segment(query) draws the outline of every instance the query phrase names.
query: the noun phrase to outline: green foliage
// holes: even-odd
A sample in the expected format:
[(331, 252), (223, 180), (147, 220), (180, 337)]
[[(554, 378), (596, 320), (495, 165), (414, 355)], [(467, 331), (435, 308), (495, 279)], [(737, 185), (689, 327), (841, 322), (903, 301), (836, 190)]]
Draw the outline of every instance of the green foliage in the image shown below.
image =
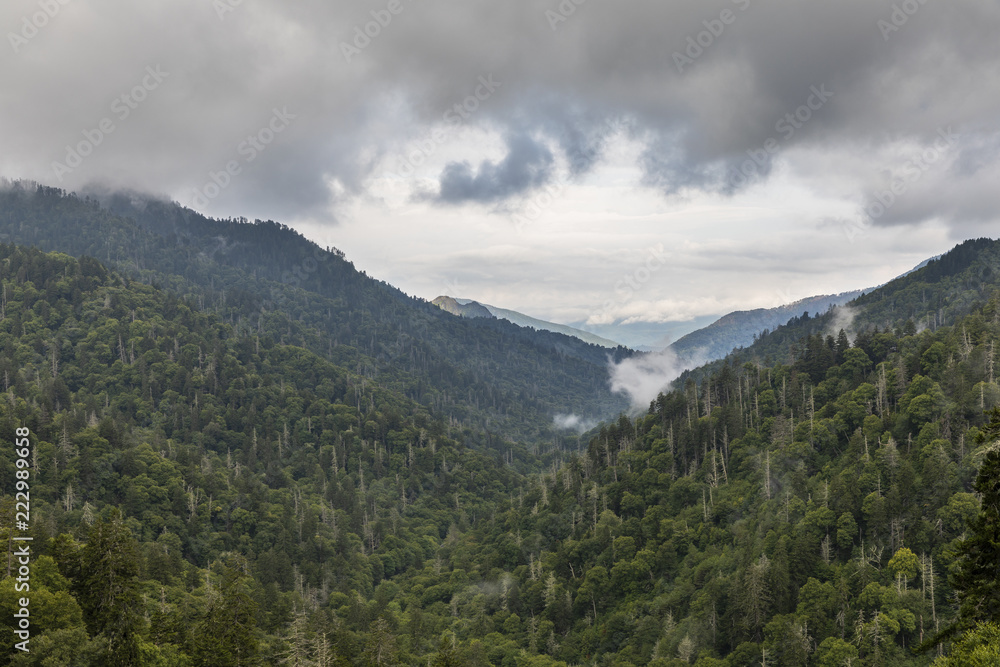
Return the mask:
[(889, 570), (902, 582), (903, 586), (911, 579), (916, 576), (919, 566), (919, 562), (917, 557), (910, 549), (903, 547), (897, 551), (889, 561), (888, 566)]
[(76, 584), (77, 597), (86, 615), (87, 627), (91, 634), (104, 636), (109, 644), (104, 661), (109, 666), (131, 666), (139, 663), (139, 634), (142, 630), (141, 605), (139, 590), (140, 562), (138, 544), (125, 524), (119, 509), (111, 509), (108, 519), (99, 518), (89, 530), (87, 542), (82, 551), (79, 578)]
[(1000, 625), (991, 622), (978, 624), (953, 645), (948, 656), (937, 659), (933, 664), (934, 667), (991, 667), (1000, 663)]
[[(981, 622), (994, 623), (1000, 622), (1000, 579), (997, 575), (997, 569), (1000, 562), (1000, 453), (992, 447), (985, 455), (973, 487), (981, 495), (981, 507), (979, 513), (969, 522), (967, 535), (958, 545), (958, 561), (954, 572), (952, 584), (956, 590), (960, 603), (958, 627), (964, 629)], [(977, 439), (980, 444), (988, 443), (993, 447), (1000, 436), (1000, 409), (993, 408), (990, 413), (990, 422), (981, 429)]]
[[(1000, 396), (990, 357), (1000, 332), (1000, 298), (965, 287), (965, 268), (990, 266), (992, 249), (981, 244), (934, 264), (860, 304), (855, 342), (829, 328), (828, 316), (804, 317), (737, 356), (702, 369), (656, 399), (646, 413), (606, 423), (585, 441), (545, 431), (553, 409), (590, 390), (590, 406), (609, 405), (591, 390), (605, 381), (590, 351), (516, 332), (499, 323), (457, 323), (359, 275), (334, 252), (294, 290), (274, 274), (310, 246), (275, 224), (209, 221), (207, 231), (230, 233), (247, 245), (200, 259), (207, 232), (192, 232), (192, 247), (157, 239), (142, 224), (116, 219), (92, 204), (46, 192), (32, 204), (9, 194), (5, 220), (44, 218), (34, 205), (45, 201), (61, 225), (81, 214), (81, 240), (107, 256), (140, 257), (141, 268), (111, 270), (95, 261), (0, 245), (3, 312), (0, 321), (0, 430), (29, 426), (33, 435), (32, 504), (37, 512), (32, 600), (37, 617), (32, 658), (49, 664), (220, 665), (564, 665), (791, 664), (926, 665), (909, 650), (957, 620), (948, 600), (959, 594), (965, 622), (992, 620), (994, 601), (998, 458), (990, 449), (1000, 429), (982, 416)], [(13, 454), (0, 449), (1, 515), (13, 508)], [(287, 300), (260, 299), (260, 285), (274, 285)], [(15, 593), (8, 577), (0, 583), (5, 606)], [(172, 292), (145, 285), (136, 276), (163, 282)], [(519, 437), (545, 432), (545, 445)], [(257, 261), (270, 284), (248, 270)], [(926, 290), (931, 326), (918, 296)]]
[[(101, 202), (30, 183), (19, 183), (0, 191), (0, 233), (11, 242), (79, 257), (87, 279), (102, 281), (114, 270), (130, 279), (166, 287), (200, 309), (213, 311), (246, 336), (304, 348), (344, 368), (362, 369), (369, 379), (451, 419), (476, 425), (496, 437), (533, 440), (557, 434), (552, 427), (553, 414), (574, 412), (600, 418), (628, 407), (624, 396), (613, 394), (606, 380), (607, 350), (564, 335), (518, 327), (505, 320), (458, 318), (356, 270), (337, 248), (321, 248), (286, 226), (272, 221), (214, 220), (166, 201), (113, 194)], [(105, 331), (91, 340), (91, 361), (110, 364), (119, 356), (117, 331)], [(49, 300), (78, 298), (75, 284), (61, 289), (45, 288), (39, 296)], [(631, 352), (621, 347), (610, 353), (617, 360)]]
[(200, 621), (194, 630), (192, 640), (192, 653), (195, 665), (218, 667), (235, 667), (254, 663), (257, 659), (258, 647), (256, 620), (258, 606), (250, 594), (251, 579), (242, 572), (248, 566), (242, 558), (232, 557), (220, 564), (220, 579), (215, 590), (206, 591), (209, 599)]
[(455, 641), (454, 637), (442, 636), (438, 649), (437, 654), (431, 663), (432, 667), (463, 667), (464, 663), (455, 646)]

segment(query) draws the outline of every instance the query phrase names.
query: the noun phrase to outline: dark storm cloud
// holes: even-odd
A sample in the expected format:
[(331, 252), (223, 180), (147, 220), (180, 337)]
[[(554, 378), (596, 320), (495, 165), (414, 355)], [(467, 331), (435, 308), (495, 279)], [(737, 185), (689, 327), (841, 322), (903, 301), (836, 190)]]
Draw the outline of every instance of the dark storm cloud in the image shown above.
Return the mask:
[[(70, 1), (33, 31), (28, 27), (39, 6), (34, 0), (11, 0), (0, 7), (0, 26), (9, 38), (0, 66), (3, 176), (33, 178), (70, 188), (97, 181), (172, 193), (187, 204), (233, 161), (240, 169), (209, 203), (274, 216), (308, 215), (363, 193), (380, 159), (441, 122), (442, 114), (473, 92), (480, 76), (494, 74), (504, 86), (465, 122), (505, 135), (534, 136), (495, 165), (469, 147), (469, 165), (450, 164), (441, 182), (442, 201), (493, 202), (543, 185), (558, 167), (580, 176), (600, 161), (615, 122), (645, 146), (640, 163), (647, 184), (668, 194), (689, 188), (726, 193), (768, 177), (775, 160), (806, 151), (847, 153), (844, 174), (856, 175), (857, 201), (866, 203), (898, 160), (882, 149), (896, 141), (930, 147), (938, 127), (952, 126), (963, 135), (962, 163), (948, 168), (948, 189), (922, 197), (916, 192), (888, 213), (903, 221), (949, 216), (953, 224), (994, 215), (997, 194), (987, 184), (999, 163), (995, 140), (1000, 109), (1000, 7), (994, 0), (846, 0), (673, 2), (590, 0), (579, 5), (552, 0), (443, 2), (439, 0), (244, 1), (223, 12), (210, 0)], [(141, 83), (145, 68), (158, 65), (171, 74), (123, 119), (111, 110), (115, 101)], [(115, 126), (74, 170), (58, 179), (53, 166), (108, 118)], [(286, 108), (297, 118), (250, 160), (239, 148), (264, 130), (274, 109)], [(780, 122), (801, 110), (819, 85), (834, 94), (804, 122), (782, 128)]]
[(547, 183), (552, 175), (553, 155), (549, 149), (526, 134), (519, 133), (508, 136), (506, 141), (508, 152), (505, 158), (498, 163), (484, 160), (475, 172), (468, 163), (451, 163), (445, 167), (440, 180), (440, 192), (436, 200), (442, 203), (455, 204), (471, 202), (492, 203), (529, 191)]

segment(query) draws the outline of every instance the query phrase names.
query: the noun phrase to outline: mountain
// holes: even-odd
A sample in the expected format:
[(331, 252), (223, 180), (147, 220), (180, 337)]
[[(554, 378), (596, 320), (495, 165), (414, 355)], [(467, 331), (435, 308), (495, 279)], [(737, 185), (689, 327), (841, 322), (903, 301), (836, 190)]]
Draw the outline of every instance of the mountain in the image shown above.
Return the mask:
[[(874, 289), (869, 288), (832, 295), (822, 295), (810, 297), (788, 304), (769, 309), (760, 309), (730, 313), (702, 328), (685, 335), (669, 346), (681, 359), (709, 361), (724, 357), (735, 349), (749, 346), (761, 333), (787, 323), (792, 318), (806, 313), (821, 314), (835, 306), (841, 306)], [(897, 279), (907, 276), (940, 259), (940, 255), (925, 260), (912, 269), (900, 275)], [(853, 316), (849, 310), (839, 312), (849, 321)]]
[[(466, 299), (454, 299), (458, 304), (469, 305), (476, 305), (486, 309), (492, 316), (507, 320), (521, 327), (527, 327), (542, 331), (549, 331), (574, 337), (590, 344), (612, 349), (624, 346), (614, 341), (574, 327), (541, 320), (516, 311), (497, 307), (487, 304), (482, 304)], [(439, 297), (435, 303), (440, 299), (445, 299), (449, 297)]]
[[(687, 374), (674, 390), (659, 395), (645, 414), (604, 424), (591, 439), (586, 454), (533, 484), (523, 503), (511, 508), (506, 523), (487, 531), (477, 552), (492, 555), (496, 568), (515, 568), (525, 557), (511, 537), (531, 545), (528, 572), (514, 578), (522, 600), (535, 600), (533, 632), (551, 639), (533, 644), (538, 652), (567, 664), (617, 661), (661, 667), (691, 663), (709, 665), (813, 664), (928, 665), (934, 651), (947, 652), (950, 639), (940, 633), (956, 620), (955, 596), (962, 595), (964, 615), (995, 590), (995, 573), (988, 555), (974, 589), (948, 573), (968, 570), (970, 531), (982, 531), (975, 544), (985, 544), (996, 500), (981, 508), (974, 490), (996, 489), (1000, 481), (995, 450), (1000, 431), (1000, 393), (996, 363), (1000, 338), (1000, 241), (981, 239), (967, 242), (918, 269), (830, 311), (797, 317), (723, 359)], [(963, 619), (966, 628), (991, 617), (982, 614)]]
[[(981, 569), (967, 567), (967, 538), (985, 545), (997, 485), (995, 444), (1000, 432), (997, 342), (1000, 338), (1000, 241), (970, 240), (915, 271), (829, 311), (794, 317), (722, 359), (691, 371), (640, 414), (608, 420), (583, 437), (538, 428), (562, 400), (580, 399), (588, 358), (610, 352), (558, 334), (528, 330), (500, 320), (457, 318), (358, 273), (334, 250), (319, 251), (277, 224), (203, 220), (169, 205), (148, 203), (137, 218), (118, 216), (100, 203), (55, 192), (0, 193), (2, 233), (77, 250), (85, 244), (101, 258), (0, 243), (0, 426), (15, 446), (0, 448), (4, 479), (0, 541), (31, 536), (31, 654), (0, 659), (3, 664), (227, 666), (241, 664), (538, 666), (635, 665), (928, 665), (932, 658), (915, 647), (946, 652), (952, 639), (935, 638), (957, 620), (969, 627), (996, 577), (989, 556)], [(4, 576), (0, 595), (10, 607), (21, 597), (15, 576)], [(28, 495), (33, 511), (18, 527), (16, 489)], [(8, 622), (0, 633), (10, 647), (19, 639)], [(481, 386), (502, 410), (482, 406)], [(482, 383), (462, 380), (479, 369)], [(267, 277), (288, 270), (287, 282)]]
[[(949, 601), (962, 591), (945, 574), (960, 567), (960, 544), (979, 508), (972, 482), (1000, 424), (983, 413), (1000, 403), (995, 367), (1000, 326), (1000, 241), (969, 241), (916, 270), (830, 310), (793, 317), (722, 359), (691, 371), (640, 415), (608, 421), (584, 439), (544, 429), (557, 409), (595, 399), (584, 388), (608, 350), (491, 318), (459, 319), (357, 272), (337, 251), (318, 249), (278, 224), (208, 220), (163, 203), (128, 208), (48, 191), (0, 193), (2, 233), (65, 249), (47, 253), (22, 245), (0, 244), (0, 379), (0, 427), (31, 432), (32, 463), (19, 467), (15, 448), (0, 450), (0, 468), (29, 473), (33, 497), (33, 659), (57, 663), (68, 654), (78, 664), (226, 664), (230, 654), (274, 665), (294, 654), (341, 664), (371, 664), (375, 652), (401, 664), (670, 664), (676, 660), (732, 665), (757, 664), (765, 654), (777, 664), (927, 664), (907, 651), (957, 619)], [(0, 596), (14, 596), (13, 577), (0, 581)], [(7, 495), (0, 512), (13, 516), (14, 497)], [(15, 535), (6, 520), (0, 539)], [(109, 594), (97, 583), (115, 579)]]
[(448, 296), (439, 296), (431, 302), (443, 310), (459, 317), (472, 318), (493, 318), (494, 316), (490, 310), (477, 302), (468, 300), (457, 300)]
[(749, 311), (737, 311), (727, 314), (706, 327), (685, 335), (670, 345), (669, 349), (683, 359), (698, 359), (709, 361), (723, 357), (736, 348), (749, 346), (760, 333), (786, 323), (793, 317), (807, 312), (820, 313), (827, 311), (831, 306), (841, 305), (863, 294), (863, 289), (834, 295), (823, 295), (806, 298), (792, 303), (768, 309), (757, 309)]
[[(823, 312), (832, 306), (841, 305), (870, 289), (856, 290), (834, 295), (818, 295), (773, 308), (731, 312), (723, 316), (714, 315), (700, 316), (689, 321), (659, 323), (645, 322), (598, 325), (576, 323), (576, 327), (593, 333), (623, 341), (630, 348), (644, 352), (658, 352), (668, 347), (686, 362), (706, 361), (721, 358), (736, 348), (750, 345), (756, 336), (765, 330), (772, 329), (805, 312)], [(940, 257), (936, 256), (922, 262), (905, 275)]]
[[(94, 261), (0, 243), (0, 370), (6, 398), (0, 404), (0, 428), (23, 439), (31, 458), (10, 446), (0, 450), (0, 467), (29, 486), (33, 512), (14, 538), (14, 484), (4, 486), (0, 534), (6, 541), (31, 536), (31, 657), (51, 664), (108, 665), (183, 665), (278, 664), (289, 645), (325, 638), (327, 655), (354, 660), (362, 653), (368, 613), (383, 614), (377, 606), (339, 618), (343, 604), (351, 605), (429, 558), (448, 558), (448, 530), (469, 531), (523, 482), (520, 468), (545, 465), (517, 444), (502, 445), (485, 430), (467, 427), (371, 380), (365, 369), (352, 369), (268, 333), (241, 325), (166, 291), (133, 280)], [(428, 626), (402, 649), (415, 655), (433, 654), (438, 639)], [(308, 612), (309, 640), (286, 637), (285, 629)], [(0, 597), (15, 594), (13, 576), (0, 580)], [(16, 642), (11, 623), (0, 626), (5, 641)]]
[(659, 352), (683, 336), (706, 326), (718, 319), (719, 314), (696, 317), (688, 321), (614, 323), (608, 324), (589, 324), (585, 322), (569, 323), (574, 327), (611, 340), (619, 341), (631, 349), (648, 352)]
[[(126, 193), (103, 193), (98, 199), (25, 183), (0, 190), (0, 232), (11, 242), (78, 257), (91, 256), (133, 279), (166, 288), (242, 329), (308, 349), (459, 422), (477, 424), (509, 439), (549, 438), (555, 414), (577, 414), (590, 419), (614, 415), (628, 405), (623, 396), (612, 393), (607, 380), (608, 350), (560, 334), (521, 328), (504, 320), (455, 318), (436, 307), (360, 272), (336, 248), (321, 248), (285, 226), (272, 221), (214, 220), (167, 201)], [(622, 359), (632, 352), (622, 349), (611, 352), (612, 359)]]
[[(803, 354), (804, 346), (819, 339), (829, 346), (842, 345), (853, 338), (860, 345), (867, 345), (870, 338), (892, 333), (898, 337), (905, 331), (922, 332), (952, 323), (983, 305), (1000, 285), (1000, 240), (976, 239), (964, 242), (949, 252), (924, 262), (918, 267), (879, 287), (868, 290), (851, 301), (822, 313), (794, 317), (784, 325), (762, 332), (751, 345), (733, 350), (726, 358), (711, 362), (683, 374), (679, 382), (691, 377), (701, 377), (727, 363), (741, 363), (747, 361), (769, 365), (781, 358)], [(838, 336), (842, 329), (846, 335)]]

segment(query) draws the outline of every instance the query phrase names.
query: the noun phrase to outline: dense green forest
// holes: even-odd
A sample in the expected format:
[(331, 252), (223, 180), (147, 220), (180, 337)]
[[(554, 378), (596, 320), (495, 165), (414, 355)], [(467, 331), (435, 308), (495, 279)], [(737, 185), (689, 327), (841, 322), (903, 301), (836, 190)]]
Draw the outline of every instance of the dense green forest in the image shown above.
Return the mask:
[[(16, 427), (29, 427), (34, 437), (31, 486), (36, 544), (46, 544), (32, 587), (37, 636), (29, 665), (55, 655), (53, 664), (79, 664), (70, 656), (119, 651), (123, 660), (92, 664), (144, 664), (186, 664), (183, 653), (206, 665), (247, 664), (239, 650), (275, 660), (293, 648), (284, 636), (288, 624), (308, 618), (310, 647), (326, 638), (341, 657), (363, 653), (367, 628), (390, 608), (393, 577), (411, 568), (447, 559), (457, 536), (490, 518), (517, 482), (529, 454), (430, 414), (417, 404), (298, 347), (278, 344), (268, 337), (245, 334), (175, 297), (108, 272), (99, 262), (0, 245), (4, 281), (0, 331), (0, 367), (6, 399), (0, 408), (0, 429), (12, 437)], [(6, 447), (1, 457), (8, 516), (13, 511), (14, 452)], [(100, 600), (103, 576), (128, 579), (113, 601)], [(226, 625), (226, 613), (239, 618), (233, 636), (205, 630), (213, 624)], [(7, 603), (16, 599), (12, 577), (0, 584)], [(409, 649), (420, 655), (433, 649), (434, 635)], [(97, 540), (108, 542), (110, 552), (90, 547)], [(122, 624), (136, 632), (114, 636)], [(5, 646), (14, 645), (8, 625)]]
[[(409, 397), (440, 414), (511, 439), (537, 440), (553, 438), (552, 417), (563, 412), (600, 420), (627, 408), (626, 398), (611, 392), (606, 379), (609, 350), (565, 335), (522, 328), (500, 319), (467, 320), (449, 315), (428, 302), (414, 298), (359, 271), (335, 248), (321, 248), (287, 227), (272, 221), (214, 220), (172, 203), (144, 197), (107, 194), (103, 201), (29, 183), (13, 183), (0, 188), (0, 234), (6, 241), (98, 260), (123, 275), (170, 290), (242, 331), (267, 332), (278, 342), (303, 347)], [(609, 353), (617, 361), (632, 353), (621, 347)]]
[[(506, 433), (469, 394), (448, 404), (430, 401), (406, 382), (423, 379), (434, 392), (438, 377), (382, 342), (365, 349), (327, 338), (332, 330), (323, 295), (276, 281), (292, 300), (244, 307), (211, 283), (251, 275), (238, 267), (189, 259), (179, 274), (127, 266), (122, 257), (97, 259), (0, 244), (0, 435), (11, 444), (19, 427), (31, 429), (31, 654), (15, 652), (12, 626), (3, 625), (3, 665), (459, 665), (513, 667), (555, 665), (818, 665), (995, 664), (1000, 629), (1000, 525), (1000, 392), (995, 344), (1000, 335), (1000, 243), (977, 240), (852, 303), (850, 332), (831, 329), (836, 313), (799, 317), (724, 360), (690, 373), (638, 415), (622, 415), (581, 439), (543, 430), (552, 396), (520, 409), (515, 375), (481, 379), (483, 390), (507, 381), (503, 422), (524, 418), (534, 439)], [(478, 328), (442, 313), (425, 316), (428, 333), (483, 362), (509, 357), (519, 372), (583, 362), (589, 346), (558, 349), (494, 322)], [(96, 204), (55, 193), (28, 201), (18, 214), (61, 220), (67, 210), (92, 211), (110, 239), (124, 229), (153, 243), (142, 224), (116, 217)], [(16, 448), (0, 448), (0, 539), (14, 536)], [(359, 332), (385, 331), (388, 306), (354, 322)], [(0, 584), (5, 609), (14, 609), (20, 594), (10, 568)], [(560, 375), (567, 401), (587, 378), (571, 368)], [(495, 335), (496, 355), (477, 351)], [(357, 317), (358, 305), (343, 305), (342, 316)]]

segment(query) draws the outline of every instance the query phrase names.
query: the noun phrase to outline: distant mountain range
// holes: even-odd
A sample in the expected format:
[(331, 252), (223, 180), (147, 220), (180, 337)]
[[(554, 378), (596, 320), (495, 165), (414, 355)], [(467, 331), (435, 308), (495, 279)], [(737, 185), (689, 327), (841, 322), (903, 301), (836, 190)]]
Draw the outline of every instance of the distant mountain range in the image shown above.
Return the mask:
[(452, 314), (467, 318), (491, 317), (506, 320), (519, 326), (538, 330), (564, 334), (594, 345), (609, 348), (628, 347), (620, 343), (574, 327), (541, 320), (516, 311), (497, 307), (468, 299), (458, 299), (447, 296), (441, 296), (433, 300), (433, 304)]
[[(749, 347), (760, 334), (786, 324), (793, 318), (808, 313), (813, 316), (825, 313), (832, 307), (844, 305), (855, 299), (878, 288), (873, 287), (831, 295), (821, 295), (806, 298), (774, 308), (732, 312), (718, 319), (707, 326), (683, 336), (668, 347), (682, 359), (698, 362), (706, 362), (723, 358), (735, 349)], [(942, 256), (938, 255), (927, 259), (894, 280), (905, 277), (921, 269)]]
[[(622, 346), (643, 352), (658, 351), (669, 348), (684, 360), (700, 363), (723, 358), (735, 349), (749, 347), (761, 333), (772, 330), (805, 313), (815, 316), (827, 312), (831, 307), (843, 305), (876, 288), (872, 287), (830, 295), (817, 295), (772, 308), (763, 308), (746, 311), (735, 311), (722, 316), (710, 315), (683, 322), (618, 324), (594, 326), (578, 323), (574, 326), (549, 322), (514, 311), (467, 299), (442, 296), (434, 300), (434, 304), (452, 314), (468, 318), (491, 317), (507, 320), (520, 326), (572, 336), (589, 343), (609, 348)], [(905, 277), (940, 258), (940, 255), (927, 259), (897, 278)], [(616, 336), (619, 342), (591, 331), (583, 330), (583, 326)]]
[[(573, 326), (554, 323), (529, 316), (517, 311), (501, 308), (469, 299), (439, 296), (431, 302), (448, 313), (468, 319), (491, 318), (503, 319), (519, 326), (572, 336), (588, 343), (608, 348), (627, 347), (641, 351), (658, 351), (668, 347), (684, 359), (709, 361), (723, 357), (736, 348), (749, 346), (758, 334), (784, 324), (790, 319), (807, 311), (813, 314), (823, 313), (833, 305), (841, 305), (862, 294), (863, 289), (835, 295), (814, 296), (774, 308), (732, 312), (722, 317), (706, 316), (688, 323), (687, 332), (671, 345), (669, 331), (675, 331), (676, 327), (664, 328), (664, 323), (643, 323), (649, 340), (662, 340), (662, 345), (626, 345)], [(703, 325), (690, 332), (691, 326)]]
[(609, 339), (619, 341), (626, 346), (639, 351), (653, 352), (662, 350), (685, 335), (707, 326), (723, 315), (719, 313), (714, 313), (684, 321), (611, 323), (607, 324), (589, 324), (583, 321), (567, 323), (572, 327)]
[(669, 346), (681, 359), (708, 361), (721, 358), (737, 348), (749, 346), (760, 333), (785, 324), (792, 318), (807, 312), (813, 315), (824, 313), (832, 306), (842, 305), (865, 293), (865, 290), (857, 290), (834, 295), (822, 295), (810, 297), (788, 304), (768, 309), (761, 308), (748, 311), (735, 311), (724, 316), (707, 326), (684, 336)]
[(627, 347), (641, 351), (658, 351), (668, 347), (683, 358), (708, 361), (723, 357), (736, 348), (749, 346), (759, 333), (787, 323), (789, 319), (807, 311), (813, 314), (823, 313), (833, 305), (841, 305), (862, 294), (863, 289), (835, 295), (814, 296), (774, 308), (732, 312), (719, 318), (715, 316), (705, 316), (687, 323), (686, 332), (671, 345), (669, 332), (675, 332), (681, 323), (642, 323), (647, 340), (662, 340), (660, 345), (630, 345), (621, 343), (574, 326), (554, 323), (529, 316), (517, 311), (501, 308), (469, 299), (440, 296), (431, 302), (448, 313), (465, 318), (493, 318), (504, 319), (520, 326), (572, 336), (588, 343), (608, 348)]

